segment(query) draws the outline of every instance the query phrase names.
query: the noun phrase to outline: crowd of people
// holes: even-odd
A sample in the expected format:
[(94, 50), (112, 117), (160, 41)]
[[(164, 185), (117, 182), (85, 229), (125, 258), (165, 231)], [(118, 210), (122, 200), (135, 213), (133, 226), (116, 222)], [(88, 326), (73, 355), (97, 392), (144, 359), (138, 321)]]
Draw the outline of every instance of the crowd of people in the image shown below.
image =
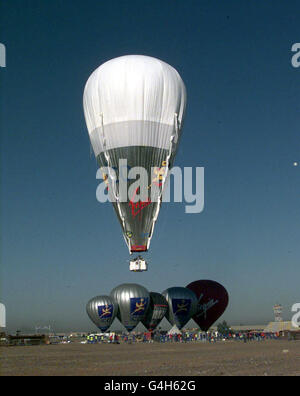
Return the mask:
[(141, 342), (145, 343), (156, 342), (164, 343), (177, 342), (204, 342), (213, 343), (221, 341), (241, 341), (245, 343), (255, 341), (259, 342), (267, 340), (275, 340), (280, 337), (280, 333), (250, 332), (233, 332), (225, 335), (218, 332), (202, 332), (184, 331), (181, 333), (169, 333), (162, 331), (154, 331), (156, 332), (133, 333), (129, 334), (125, 333), (117, 334), (118, 333), (95, 334), (91, 334), (86, 337), (87, 343), (118, 343), (122, 342), (129, 343)]
[(158, 336), (154, 336), (154, 341), (163, 342), (207, 342), (212, 343), (220, 341), (227, 341), (227, 340), (248, 342), (253, 341), (261, 341), (278, 339), (280, 335), (277, 333), (251, 332), (235, 333), (230, 333), (226, 335), (221, 334), (217, 332), (198, 333), (188, 332), (188, 331), (181, 334), (159, 334)]

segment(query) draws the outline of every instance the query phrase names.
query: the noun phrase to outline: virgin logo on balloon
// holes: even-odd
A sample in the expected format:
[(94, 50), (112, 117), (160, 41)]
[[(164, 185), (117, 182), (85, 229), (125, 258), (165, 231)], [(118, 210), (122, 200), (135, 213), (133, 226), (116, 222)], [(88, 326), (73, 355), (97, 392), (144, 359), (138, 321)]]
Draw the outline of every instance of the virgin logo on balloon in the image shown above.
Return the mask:
[(202, 293), (198, 300), (198, 311), (196, 315), (198, 319), (199, 318), (203, 316), (206, 320), (208, 310), (210, 309), (217, 304), (218, 304), (219, 300), (215, 300), (211, 299), (209, 302), (201, 304), (201, 299), (203, 298), (203, 294)]
[[(139, 201), (135, 203), (136, 196), (138, 192), (139, 189), (137, 189), (133, 197), (130, 201), (129, 204), (131, 208), (133, 217), (137, 216), (144, 208), (151, 204), (151, 200), (148, 198), (149, 199), (145, 202), (143, 202)], [(139, 219), (141, 220), (141, 215)]]

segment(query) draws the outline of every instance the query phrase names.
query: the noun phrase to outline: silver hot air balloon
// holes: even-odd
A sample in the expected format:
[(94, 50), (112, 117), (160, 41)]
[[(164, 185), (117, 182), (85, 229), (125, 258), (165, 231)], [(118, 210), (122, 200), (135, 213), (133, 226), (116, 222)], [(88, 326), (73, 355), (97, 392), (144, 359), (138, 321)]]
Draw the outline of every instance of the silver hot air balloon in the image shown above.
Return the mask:
[(103, 332), (107, 330), (112, 324), (114, 319), (117, 314), (118, 308), (117, 304), (112, 297), (104, 295), (100, 295), (102, 296), (97, 296), (93, 298), (87, 303), (86, 307), (86, 311), (89, 317), (94, 324)]
[(171, 324), (176, 326), (180, 329), (189, 321), (196, 312), (197, 308), (197, 303), (198, 301), (195, 293), (192, 291), (184, 287), (172, 287), (165, 290), (162, 294), (166, 299), (168, 303), (169, 308), (167, 312), (166, 317)]
[(150, 296), (148, 290), (144, 287), (140, 285), (132, 283), (120, 285), (113, 289), (110, 294), (114, 300), (118, 303), (119, 310), (117, 316), (120, 321), (128, 331), (132, 331), (145, 316), (149, 305)]
[[(164, 185), (170, 169), (173, 163), (179, 143), (186, 105), (186, 92), (184, 83), (176, 70), (166, 63), (153, 57), (138, 55), (129, 55), (113, 59), (103, 64), (94, 71), (88, 80), (84, 92), (83, 102), (85, 118), (90, 139), (99, 166), (109, 170), (103, 173), (113, 199), (113, 205), (122, 228), (124, 238), (131, 253), (148, 251), (155, 224), (159, 213)], [(145, 194), (143, 195), (137, 183), (137, 174), (129, 175), (137, 167), (147, 170)], [(127, 192), (122, 196), (121, 182), (125, 182)]]
[(150, 292), (150, 301), (148, 310), (147, 310), (145, 318), (142, 321), (143, 325), (149, 330), (151, 331), (155, 329), (164, 317), (166, 315), (168, 308), (168, 304), (165, 298), (162, 294), (154, 292)]

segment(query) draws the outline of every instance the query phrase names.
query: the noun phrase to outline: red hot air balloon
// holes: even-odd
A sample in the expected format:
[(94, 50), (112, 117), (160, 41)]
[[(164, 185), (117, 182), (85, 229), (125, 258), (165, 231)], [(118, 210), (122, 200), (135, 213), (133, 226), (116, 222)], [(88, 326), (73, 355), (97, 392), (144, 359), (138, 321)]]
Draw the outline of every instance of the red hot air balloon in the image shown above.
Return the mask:
[(224, 287), (220, 284), (214, 281), (210, 280), (199, 280), (193, 282), (186, 286), (189, 289), (193, 291), (196, 295), (198, 299), (198, 303), (197, 312), (192, 318), (199, 326), (203, 331), (207, 331), (217, 320), (225, 311), (228, 305), (229, 299), (228, 293)]

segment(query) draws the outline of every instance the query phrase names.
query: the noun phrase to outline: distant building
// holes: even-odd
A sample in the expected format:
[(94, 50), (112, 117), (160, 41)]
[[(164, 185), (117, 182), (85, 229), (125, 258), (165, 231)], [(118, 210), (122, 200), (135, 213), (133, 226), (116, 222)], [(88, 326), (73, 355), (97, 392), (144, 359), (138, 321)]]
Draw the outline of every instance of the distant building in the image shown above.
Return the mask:
[(275, 322), (281, 322), (283, 321), (282, 316), (283, 308), (281, 304), (277, 304), (273, 306), (274, 318), (275, 316)]
[(285, 332), (288, 331), (299, 331), (299, 328), (294, 327), (291, 321), (276, 321), (274, 322), (270, 322), (264, 330), (264, 332), (275, 333)]
[(266, 325), (264, 324), (257, 324), (253, 325), (236, 325), (230, 326), (230, 329), (235, 332), (249, 332), (247, 331), (256, 332), (262, 332), (264, 329)]

